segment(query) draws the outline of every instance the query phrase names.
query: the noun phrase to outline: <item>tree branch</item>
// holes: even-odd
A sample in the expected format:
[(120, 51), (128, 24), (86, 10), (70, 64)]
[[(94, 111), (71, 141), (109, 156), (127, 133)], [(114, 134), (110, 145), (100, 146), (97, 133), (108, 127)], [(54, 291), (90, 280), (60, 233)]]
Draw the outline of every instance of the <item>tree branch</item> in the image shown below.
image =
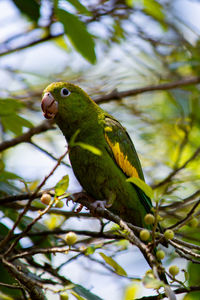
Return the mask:
[(17, 269), (15, 265), (7, 261), (6, 259), (2, 258), (2, 262), (10, 272), (13, 276), (15, 278), (25, 287), (29, 294), (31, 299), (34, 300), (46, 300), (45, 294), (44, 294), (42, 290), (43, 286), (35, 280), (29, 277), (28, 274), (23, 274), (25, 273)]
[(121, 99), (125, 97), (133, 96), (144, 93), (154, 91), (159, 91), (175, 89), (183, 87), (194, 84), (196, 84), (200, 83), (200, 77), (186, 77), (176, 81), (154, 85), (152, 85), (144, 87), (133, 89), (132, 89), (125, 91), (120, 91), (114, 90), (110, 93), (106, 95), (100, 96), (93, 100), (97, 103), (102, 103), (106, 102), (110, 100), (117, 100)]
[[(183, 287), (175, 289), (174, 292), (176, 294), (181, 294), (190, 292), (199, 291), (200, 291), (200, 286), (190, 286), (192, 287), (185, 288)], [(146, 296), (139, 298), (135, 299), (138, 300), (158, 300), (163, 299), (167, 296), (163, 293), (158, 295), (152, 296)]]
[(175, 224), (168, 227), (167, 229), (178, 229), (183, 226), (186, 222), (188, 222), (190, 217), (191, 217), (195, 210), (198, 206), (200, 203), (200, 198), (193, 206), (191, 210), (187, 213), (186, 217), (179, 221)]
[(30, 129), (25, 133), (17, 137), (7, 141), (2, 142), (0, 145), (0, 152), (1, 152), (9, 148), (17, 145), (20, 143), (26, 142), (30, 142), (31, 138), (36, 134), (38, 134), (46, 131), (50, 129), (54, 129), (52, 121), (47, 121), (45, 120), (39, 125)]
[(37, 39), (31, 42), (29, 42), (25, 44), (18, 47), (13, 48), (6, 51), (0, 52), (0, 57), (3, 56), (19, 51), (36, 45), (40, 44), (40, 43), (48, 41), (61, 36), (63, 35), (63, 32), (58, 34), (52, 35), (50, 34), (42, 38)]

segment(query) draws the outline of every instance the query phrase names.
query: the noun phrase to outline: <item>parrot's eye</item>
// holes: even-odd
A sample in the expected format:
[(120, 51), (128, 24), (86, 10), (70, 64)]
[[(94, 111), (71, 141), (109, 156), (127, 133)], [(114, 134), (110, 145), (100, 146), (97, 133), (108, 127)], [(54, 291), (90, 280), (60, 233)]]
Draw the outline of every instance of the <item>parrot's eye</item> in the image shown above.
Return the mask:
[(70, 95), (70, 91), (66, 88), (62, 88), (60, 93), (62, 97), (66, 97)]

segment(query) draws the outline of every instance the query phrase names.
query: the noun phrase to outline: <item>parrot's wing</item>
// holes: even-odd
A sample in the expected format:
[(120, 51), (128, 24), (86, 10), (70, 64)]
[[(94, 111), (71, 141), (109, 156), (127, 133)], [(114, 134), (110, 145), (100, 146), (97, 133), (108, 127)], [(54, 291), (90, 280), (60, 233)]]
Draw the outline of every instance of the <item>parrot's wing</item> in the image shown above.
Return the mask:
[[(108, 151), (118, 166), (123, 172), (127, 177), (135, 177), (140, 179), (144, 181), (144, 177), (139, 159), (137, 153), (133, 144), (130, 137), (124, 127), (116, 120), (110, 116), (105, 117), (104, 133), (105, 137), (108, 147)], [(151, 200), (141, 189), (134, 185), (139, 197), (145, 208), (147, 212), (150, 212), (152, 205)]]

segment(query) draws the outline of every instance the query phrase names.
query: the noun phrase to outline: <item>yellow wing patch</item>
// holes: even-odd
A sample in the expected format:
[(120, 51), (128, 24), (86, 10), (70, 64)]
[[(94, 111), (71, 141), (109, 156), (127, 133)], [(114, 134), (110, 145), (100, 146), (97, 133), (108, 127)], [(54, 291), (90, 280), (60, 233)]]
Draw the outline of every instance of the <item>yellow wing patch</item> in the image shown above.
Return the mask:
[(112, 128), (108, 126), (104, 128), (104, 131), (107, 132), (112, 132)]
[(125, 156), (123, 152), (120, 149), (119, 143), (117, 142), (113, 144), (108, 137), (108, 136), (106, 133), (105, 136), (107, 142), (112, 150), (114, 156), (116, 161), (119, 166), (128, 177), (139, 177), (138, 173), (136, 169), (129, 161), (127, 155)]

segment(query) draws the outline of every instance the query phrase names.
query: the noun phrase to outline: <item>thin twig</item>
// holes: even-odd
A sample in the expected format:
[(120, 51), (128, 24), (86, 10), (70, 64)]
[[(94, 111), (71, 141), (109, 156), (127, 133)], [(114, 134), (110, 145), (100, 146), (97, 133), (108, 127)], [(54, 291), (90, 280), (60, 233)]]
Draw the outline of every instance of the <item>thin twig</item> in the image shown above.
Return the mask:
[[(47, 155), (54, 160), (57, 161), (58, 159), (45, 149), (40, 146), (32, 141), (29, 142), (29, 143), (39, 150)], [(66, 166), (66, 167), (70, 167), (71, 168), (70, 164), (68, 164), (63, 161), (60, 163)]]
[[(190, 286), (192, 287), (185, 288), (183, 287), (175, 289), (174, 292), (176, 294), (180, 294), (192, 292), (196, 291), (200, 291), (200, 286)], [(161, 293), (161, 294), (153, 296), (146, 296), (139, 298), (135, 299), (138, 300), (158, 300), (162, 299), (166, 297), (164, 293)]]
[[(114, 239), (122, 239), (122, 237), (118, 234), (113, 234), (109, 232), (98, 232), (86, 230), (78, 230), (74, 229), (73, 232), (79, 235), (83, 235), (88, 236), (94, 238)], [(71, 231), (70, 229), (66, 230), (62, 229), (57, 229), (53, 230), (49, 230), (38, 232), (29, 232), (26, 236), (30, 237), (37, 236), (43, 236), (52, 235), (65, 234)], [(16, 234), (12, 237), (16, 237), (20, 235), (21, 234)]]
[(195, 210), (198, 206), (200, 203), (200, 198), (193, 206), (191, 210), (187, 213), (186, 217), (179, 221), (173, 225), (169, 226), (167, 229), (175, 229), (177, 230), (185, 224), (185, 223), (189, 221), (190, 217), (192, 217), (193, 214)]
[[(173, 241), (171, 240), (167, 241), (175, 248), (179, 250), (188, 255), (193, 256), (196, 258), (200, 258), (200, 254), (196, 253), (191, 250), (189, 250), (180, 245), (179, 245)], [(200, 261), (199, 262), (200, 264)]]
[[(57, 168), (60, 164), (65, 155), (69, 152), (68, 151), (67, 149), (64, 154), (59, 158), (56, 164), (52, 170), (43, 180), (38, 186), (35, 190), (35, 192), (33, 193), (24, 209), (18, 217), (18, 218), (13, 226), (13, 227), (9, 232), (6, 237), (2, 240), (0, 244), (0, 248), (1, 248), (8, 243), (8, 242), (12, 236), (15, 229), (18, 225), (22, 218), (28, 210), (31, 204), (31, 203), (42, 187), (46, 182), (53, 174)], [(29, 224), (26, 228), (11, 245), (7, 250), (5, 254), (3, 255), (7, 255), (15, 246), (18, 242), (24, 235), (26, 233), (30, 230), (37, 220), (41, 218), (43, 215), (45, 213), (50, 209), (51, 205), (49, 205), (40, 215)]]
[(182, 208), (187, 205), (191, 205), (189, 204), (194, 201), (200, 194), (200, 189), (199, 189), (191, 195), (187, 197), (181, 201), (177, 201), (169, 204), (167, 205), (160, 206), (160, 210), (162, 211), (163, 210), (167, 210), (165, 209), (175, 210), (173, 209), (178, 210), (176, 209), (180, 207)]

